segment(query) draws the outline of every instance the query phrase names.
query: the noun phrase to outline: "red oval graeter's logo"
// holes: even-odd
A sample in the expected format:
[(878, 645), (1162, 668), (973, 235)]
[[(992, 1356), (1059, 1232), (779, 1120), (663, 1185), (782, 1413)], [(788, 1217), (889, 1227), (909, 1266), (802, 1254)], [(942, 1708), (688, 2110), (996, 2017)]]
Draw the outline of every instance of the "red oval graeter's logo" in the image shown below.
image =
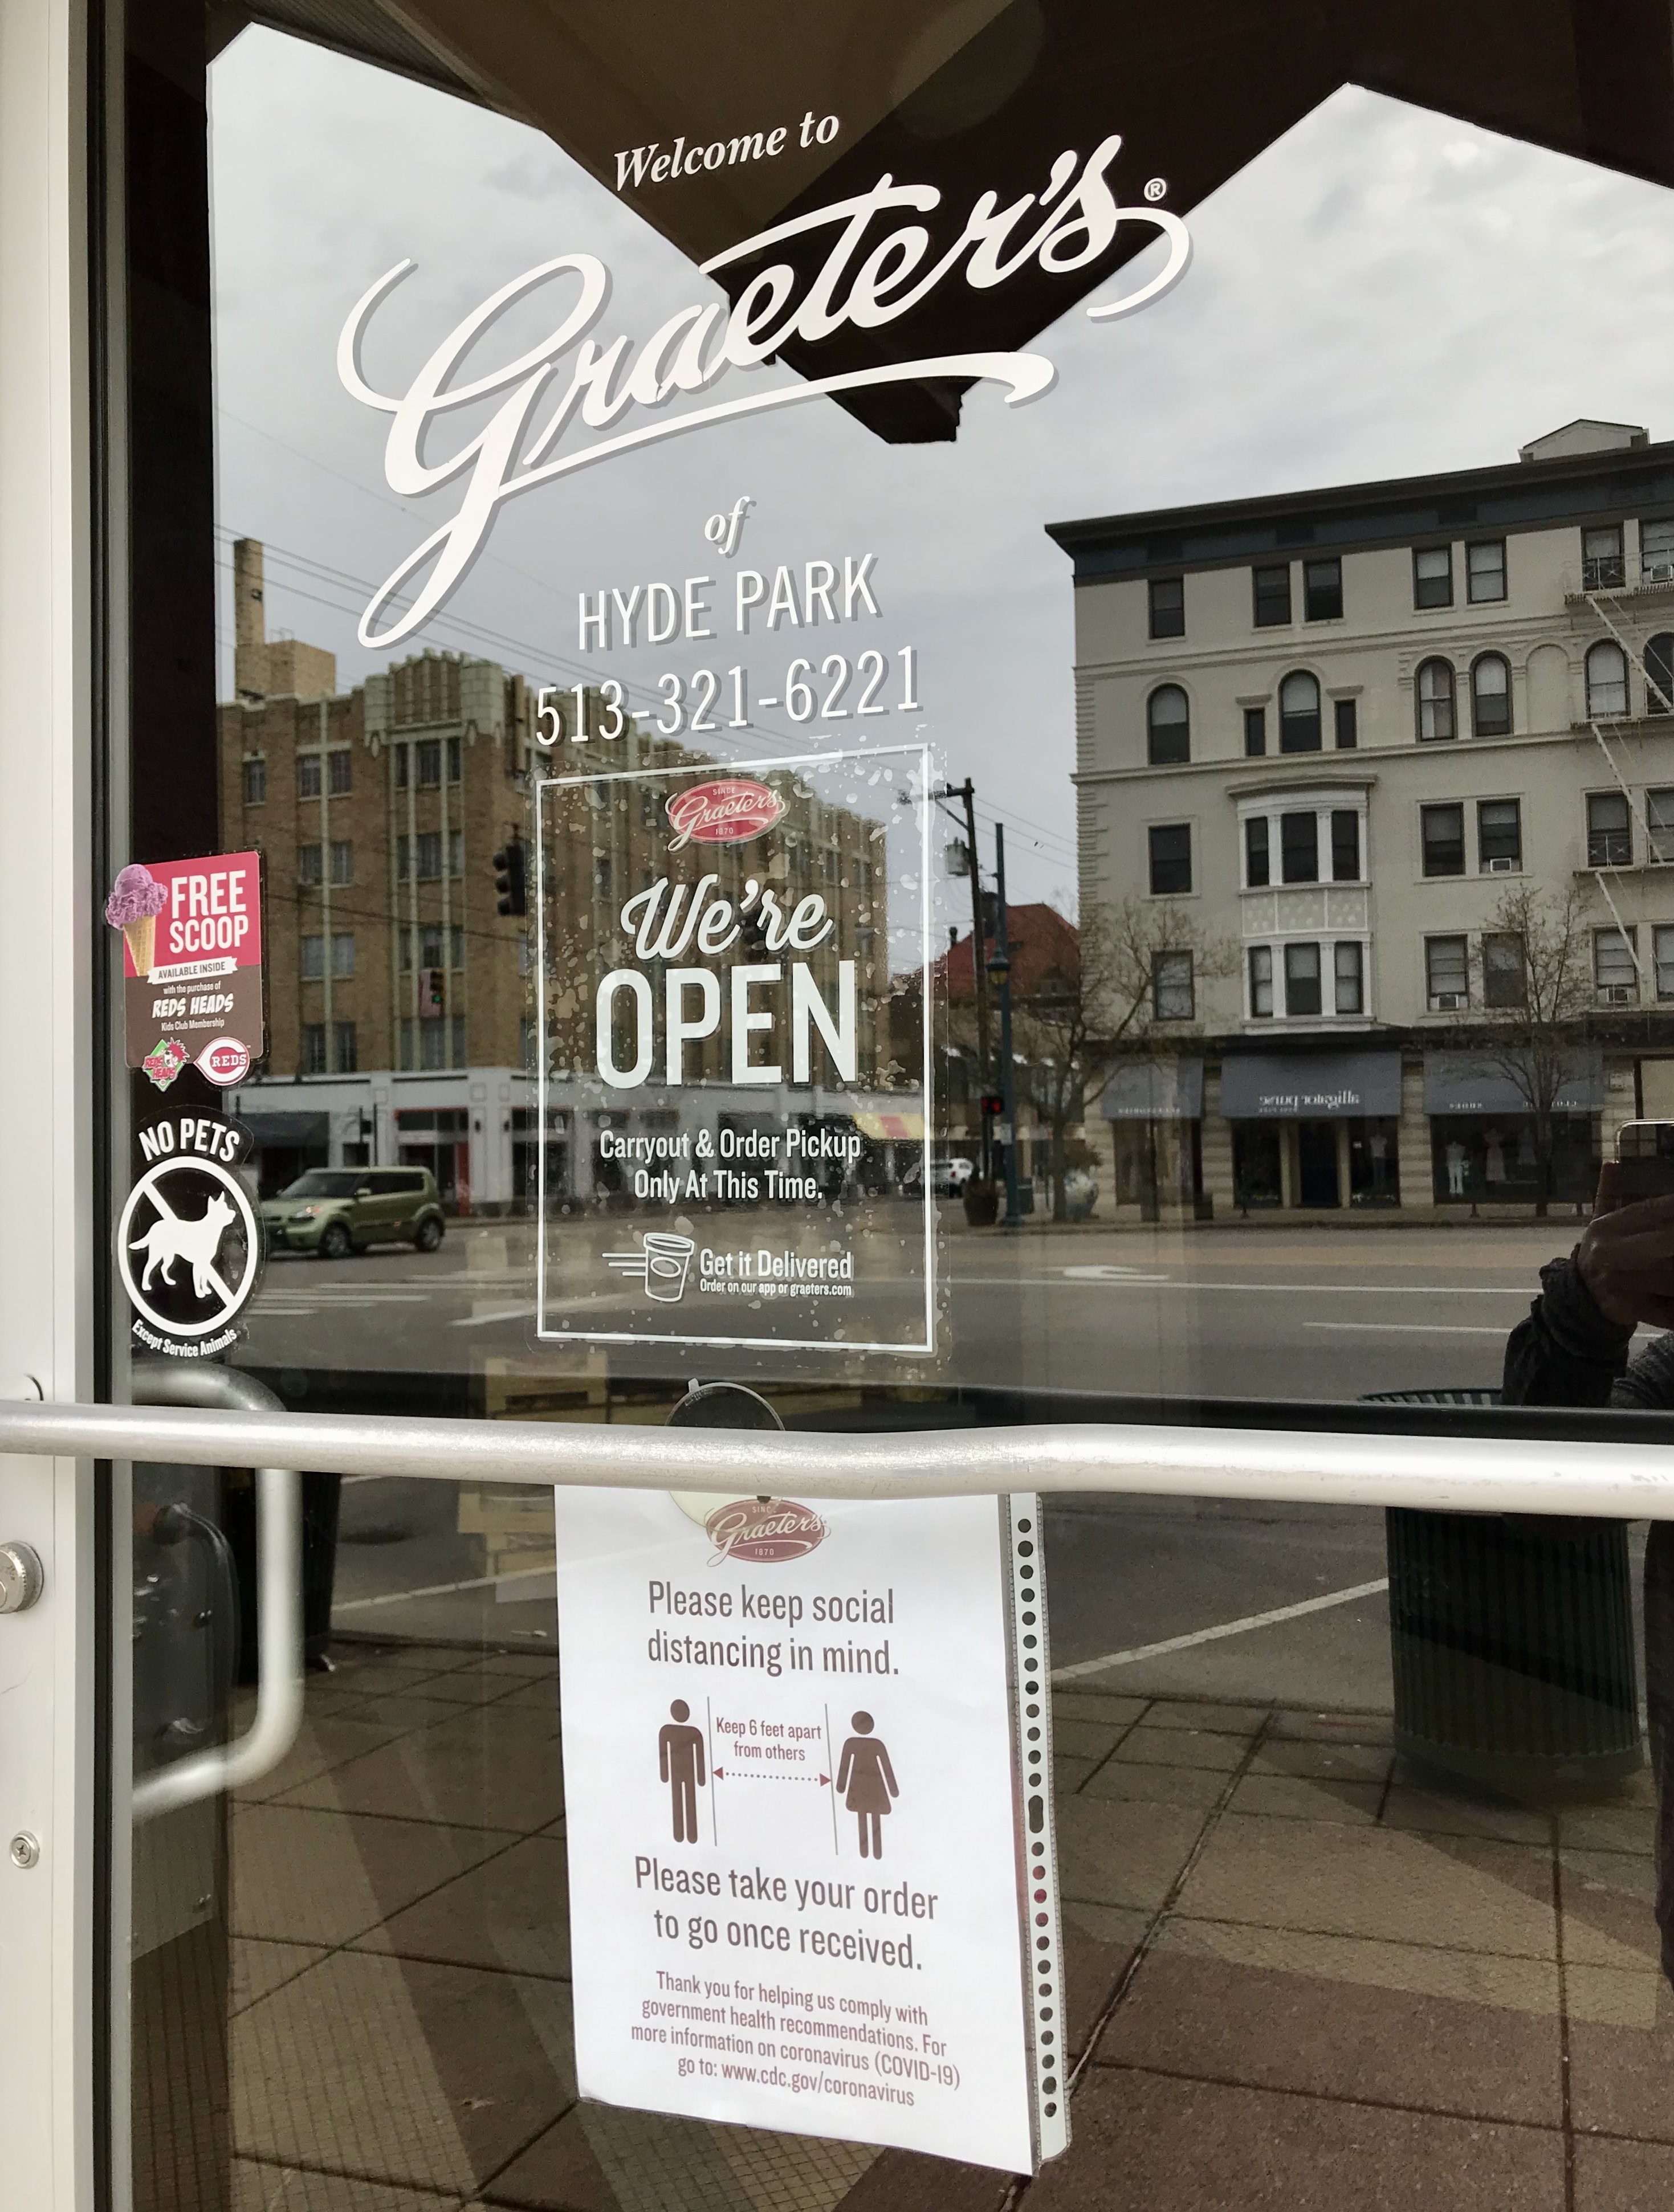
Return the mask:
[(758, 836), (774, 826), (786, 812), (786, 802), (770, 788), (749, 779), (723, 779), (691, 787), (673, 795), (667, 803), (667, 817), (676, 833), (668, 849), (678, 850), (690, 842), (741, 842)]
[(807, 1555), (822, 1541), (826, 1531), (819, 1515), (797, 1502), (770, 1498), (736, 1500), (718, 1508), (707, 1517), (704, 1529), (716, 1547), (716, 1559), (733, 1558), (759, 1563), (776, 1563)]

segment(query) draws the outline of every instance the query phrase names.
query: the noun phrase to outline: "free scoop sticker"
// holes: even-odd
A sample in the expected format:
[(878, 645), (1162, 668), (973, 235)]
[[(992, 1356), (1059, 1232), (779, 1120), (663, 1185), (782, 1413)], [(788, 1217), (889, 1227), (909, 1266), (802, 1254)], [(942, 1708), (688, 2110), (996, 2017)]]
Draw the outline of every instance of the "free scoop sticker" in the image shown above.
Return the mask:
[(198, 1056), (197, 1065), (211, 1083), (224, 1088), (239, 1084), (247, 1076), (252, 1062), (249, 1048), (239, 1039), (224, 1036), (210, 1042)]

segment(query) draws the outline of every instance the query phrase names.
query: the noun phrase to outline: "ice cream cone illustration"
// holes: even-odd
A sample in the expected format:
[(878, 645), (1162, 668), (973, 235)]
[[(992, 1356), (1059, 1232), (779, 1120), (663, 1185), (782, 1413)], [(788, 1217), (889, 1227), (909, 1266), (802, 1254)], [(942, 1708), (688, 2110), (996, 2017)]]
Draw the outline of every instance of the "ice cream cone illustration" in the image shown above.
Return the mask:
[(154, 963), (156, 920), (155, 915), (144, 915), (124, 925), (124, 937), (137, 976), (148, 978)]
[(167, 893), (143, 864), (130, 864), (119, 872), (106, 907), (107, 922), (123, 930), (128, 954), (137, 977), (148, 978), (155, 963), (155, 920), (167, 902)]

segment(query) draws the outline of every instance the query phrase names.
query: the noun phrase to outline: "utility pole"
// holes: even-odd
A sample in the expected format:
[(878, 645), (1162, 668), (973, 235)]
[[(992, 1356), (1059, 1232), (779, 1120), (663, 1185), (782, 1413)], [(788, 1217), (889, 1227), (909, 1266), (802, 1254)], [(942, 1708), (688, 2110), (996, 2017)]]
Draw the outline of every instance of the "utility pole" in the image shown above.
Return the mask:
[[(977, 1058), (977, 1088), (979, 1095), (989, 1089), (990, 1052), (989, 1044), (986, 939), (983, 918), (972, 781), (968, 776), (962, 787), (945, 791), (945, 797), (962, 801), (966, 829), (966, 844), (972, 908), (972, 948)], [(990, 1136), (986, 1116), (980, 1115), (981, 1176), (985, 1182), (991, 1177)]]
[(998, 993), (1001, 1029), (1001, 1088), (1007, 1133), (1004, 1144), (1006, 1208), (1001, 1226), (1014, 1230), (1020, 1227), (1017, 1164), (1017, 1105), (1012, 1031), (1012, 1001), (1003, 833), (1003, 824), (995, 821), (997, 905), (997, 940), (990, 967)]

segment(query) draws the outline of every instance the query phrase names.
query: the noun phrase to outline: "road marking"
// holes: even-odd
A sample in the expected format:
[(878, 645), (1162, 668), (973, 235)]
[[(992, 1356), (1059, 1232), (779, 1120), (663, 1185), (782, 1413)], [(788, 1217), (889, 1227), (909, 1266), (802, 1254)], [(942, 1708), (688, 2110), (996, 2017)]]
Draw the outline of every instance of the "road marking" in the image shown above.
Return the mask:
[(1402, 1324), (1385, 1322), (1303, 1322), (1304, 1329), (1330, 1332), (1415, 1334), (1431, 1336), (1470, 1334), (1485, 1334), (1502, 1339), (1508, 1334), (1505, 1328), (1487, 1325), (1464, 1325), (1444, 1322), (1427, 1324)]
[(533, 1303), (504, 1308), (497, 1308), (491, 1311), (458, 1318), (450, 1322), (450, 1326), (459, 1328), (472, 1328), (533, 1316), (538, 1313), (538, 1307)]
[(550, 1566), (447, 1583), (334, 1603), (332, 1610), (333, 1619), (343, 1613), (396, 1603), (500, 1586), (527, 1580), (551, 1579), (556, 1568)]
[(1105, 1280), (1141, 1284), (1155, 1284), (1172, 1281), (1172, 1278), (1163, 1274), (1147, 1274), (1138, 1270), (1123, 1267), (1092, 1265), (1067, 1267), (1062, 1271), (1064, 1279), (1069, 1280)]
[(1387, 1577), (1282, 1607), (1054, 1670), (1050, 1680), (1056, 1686), (1154, 1657), (1255, 1631), (1360, 1600), (1388, 1590)]
[[(1476, 1296), (1531, 1299), (1535, 1293), (1527, 1283), (1513, 1286), (1379, 1285), (1365, 1283), (1267, 1283), (1215, 1282), (1189, 1279), (1181, 1280), (1167, 1276), (1104, 1278), (1117, 1288), (1125, 1283), (1166, 1284), (1189, 1292), (1252, 1292), (1265, 1295), (1295, 1292), (1305, 1294), (1434, 1297)], [(954, 1286), (1018, 1287), (1055, 1286), (1064, 1282), (1062, 1274), (1029, 1276), (945, 1277)], [(1087, 1270), (1080, 1280), (1101, 1271)]]

